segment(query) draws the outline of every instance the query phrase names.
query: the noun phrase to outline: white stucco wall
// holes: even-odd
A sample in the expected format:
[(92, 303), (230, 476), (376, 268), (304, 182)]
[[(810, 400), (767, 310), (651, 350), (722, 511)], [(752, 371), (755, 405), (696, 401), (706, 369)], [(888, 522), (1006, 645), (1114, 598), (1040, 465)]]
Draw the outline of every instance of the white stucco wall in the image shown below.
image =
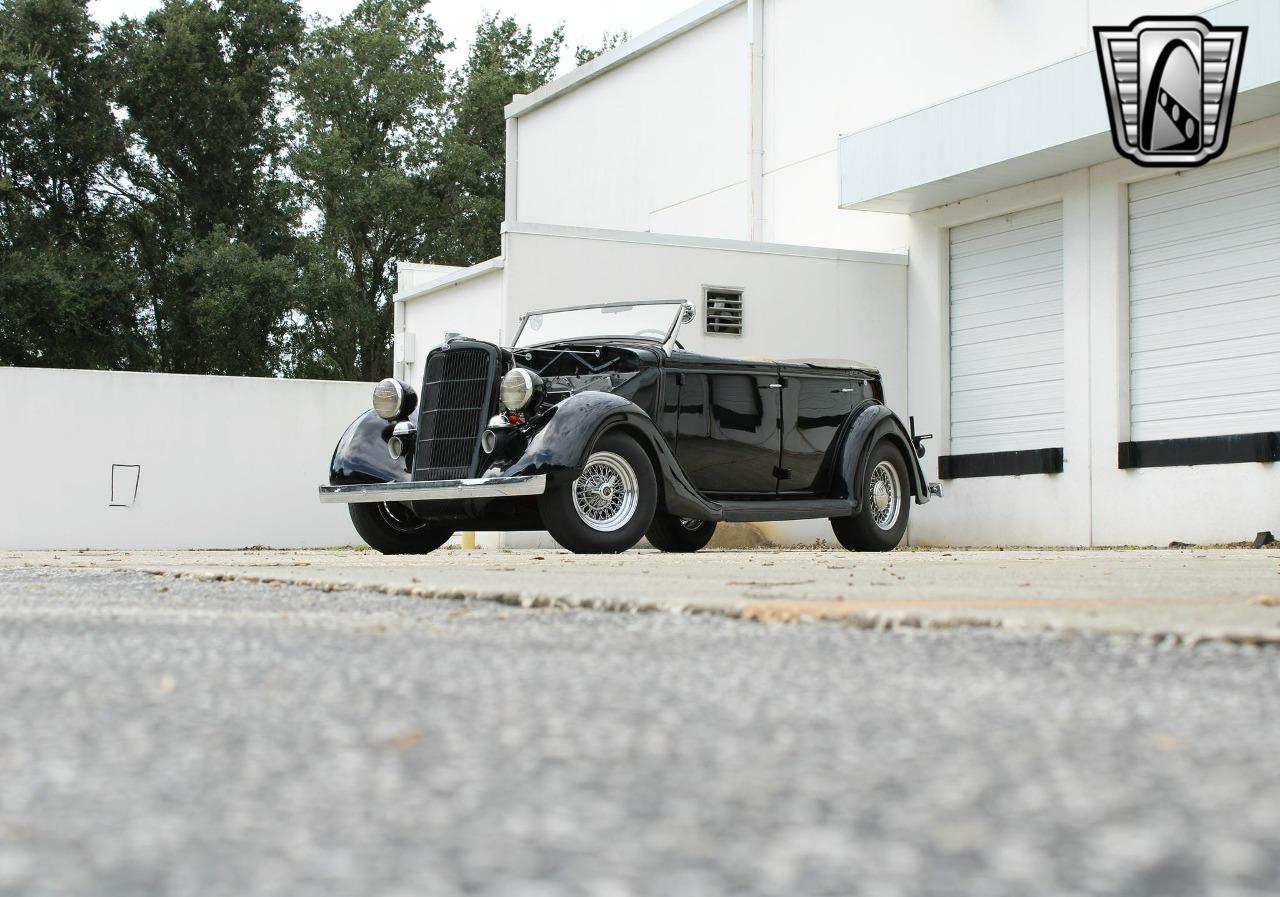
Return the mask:
[[(6, 422), (6, 438), (0, 441), (0, 467), (7, 472), (3, 512), (0, 516), (0, 548), (168, 548), (317, 547), (360, 544), (344, 507), (318, 504), (316, 488), (326, 482), (332, 449), (349, 423), (369, 405), (370, 386), (362, 383), (13, 368), (0, 368), (0, 418)], [(111, 507), (112, 464), (139, 465), (136, 498), (131, 507)]]
[(397, 374), (415, 386), (422, 375), (422, 362), (433, 347), (443, 341), (448, 333), (457, 333), (477, 339), (500, 343), (501, 301), (503, 279), (501, 267), (493, 267), (479, 275), (415, 297), (413, 293), (398, 294), (396, 302), (402, 309), (397, 319), (403, 321), (401, 332), (413, 333), (413, 351), (406, 358), (403, 372)]
[[(877, 250), (905, 247), (908, 224), (904, 215), (838, 209), (838, 137), (1092, 49), (1094, 24), (1126, 24), (1141, 13), (1179, 14), (1204, 10), (1205, 0), (1170, 0), (1156, 8), (1143, 0), (1067, 0), (1055, 3), (1012, 3), (1001, 0), (918, 0), (912, 3), (867, 5), (839, 0), (747, 0), (646, 53), (634, 56), (587, 82), (515, 117), (515, 208), (508, 208), (508, 220), (744, 239), (751, 237), (752, 107), (760, 108), (759, 230), (754, 238), (773, 242)], [(752, 23), (758, 11), (760, 22), (758, 95), (751, 79)], [(936, 147), (941, 151), (964, 135), (950, 134)]]
[[(1247, 463), (1119, 470), (1118, 443), (1129, 440), (1127, 191), (1129, 183), (1167, 173), (1117, 161), (911, 215), (911, 263), (908, 275), (909, 410), (921, 427), (937, 433), (925, 462), (928, 475), (937, 476), (937, 454), (948, 454), (948, 227), (1061, 200), (1063, 204), (1064, 261), (1065, 433), (1063, 474), (970, 478), (946, 481), (947, 496), (913, 518), (912, 539), (915, 544), (1098, 545), (1230, 542), (1250, 539), (1260, 530), (1280, 531), (1280, 464)], [(1233, 128), (1227, 159), (1280, 145), (1280, 116)]]
[[(739, 188), (747, 177), (748, 97), (749, 58), (746, 43), (745, 6), (739, 6), (518, 118), (519, 171), (515, 215), (508, 209), (508, 219), (643, 231), (670, 226), (674, 216), (662, 212), (698, 197)], [(745, 216), (726, 217), (722, 202), (695, 203), (680, 214), (682, 232), (741, 238), (747, 237)]]

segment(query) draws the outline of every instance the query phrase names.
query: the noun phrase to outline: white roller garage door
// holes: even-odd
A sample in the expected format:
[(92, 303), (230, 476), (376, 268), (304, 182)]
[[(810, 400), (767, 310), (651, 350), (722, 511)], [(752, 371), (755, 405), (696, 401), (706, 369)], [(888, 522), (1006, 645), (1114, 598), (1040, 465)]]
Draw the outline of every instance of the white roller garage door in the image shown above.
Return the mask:
[(1130, 385), (1131, 439), (1135, 441), (1280, 430), (1280, 150), (1269, 151), (1131, 185), (1129, 195), (1130, 276)]
[(950, 453), (964, 454), (1058, 447), (1063, 446), (1063, 286), (1062, 205), (1053, 204), (950, 229)]

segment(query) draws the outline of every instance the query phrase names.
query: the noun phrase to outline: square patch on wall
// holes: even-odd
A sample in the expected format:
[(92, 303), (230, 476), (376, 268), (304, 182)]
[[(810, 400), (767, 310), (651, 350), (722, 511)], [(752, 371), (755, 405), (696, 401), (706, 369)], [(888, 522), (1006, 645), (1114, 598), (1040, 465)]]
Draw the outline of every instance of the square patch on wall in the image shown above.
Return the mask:
[(132, 507), (136, 501), (140, 475), (140, 465), (130, 464), (111, 464), (111, 490), (110, 507)]

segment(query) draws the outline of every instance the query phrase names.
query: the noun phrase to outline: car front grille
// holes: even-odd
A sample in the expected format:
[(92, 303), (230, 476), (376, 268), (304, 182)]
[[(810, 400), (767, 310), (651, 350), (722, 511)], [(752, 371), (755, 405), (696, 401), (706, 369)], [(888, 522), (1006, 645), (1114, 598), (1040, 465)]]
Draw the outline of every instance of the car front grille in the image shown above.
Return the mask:
[(476, 475), (479, 438), (489, 416), (496, 356), (486, 348), (464, 348), (452, 346), (448, 349), (434, 351), (428, 358), (424, 375), (413, 480), (437, 480), (467, 478)]

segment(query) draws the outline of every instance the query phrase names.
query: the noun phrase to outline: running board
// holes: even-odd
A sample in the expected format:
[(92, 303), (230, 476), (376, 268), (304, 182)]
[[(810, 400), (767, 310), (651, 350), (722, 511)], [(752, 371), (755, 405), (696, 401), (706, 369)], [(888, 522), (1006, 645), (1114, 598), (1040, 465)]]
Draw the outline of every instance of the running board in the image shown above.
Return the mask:
[(720, 502), (720, 520), (727, 522), (747, 522), (819, 519), (852, 516), (852, 506), (849, 501), (824, 499), (803, 501), (776, 500), (772, 501), (732, 501)]

